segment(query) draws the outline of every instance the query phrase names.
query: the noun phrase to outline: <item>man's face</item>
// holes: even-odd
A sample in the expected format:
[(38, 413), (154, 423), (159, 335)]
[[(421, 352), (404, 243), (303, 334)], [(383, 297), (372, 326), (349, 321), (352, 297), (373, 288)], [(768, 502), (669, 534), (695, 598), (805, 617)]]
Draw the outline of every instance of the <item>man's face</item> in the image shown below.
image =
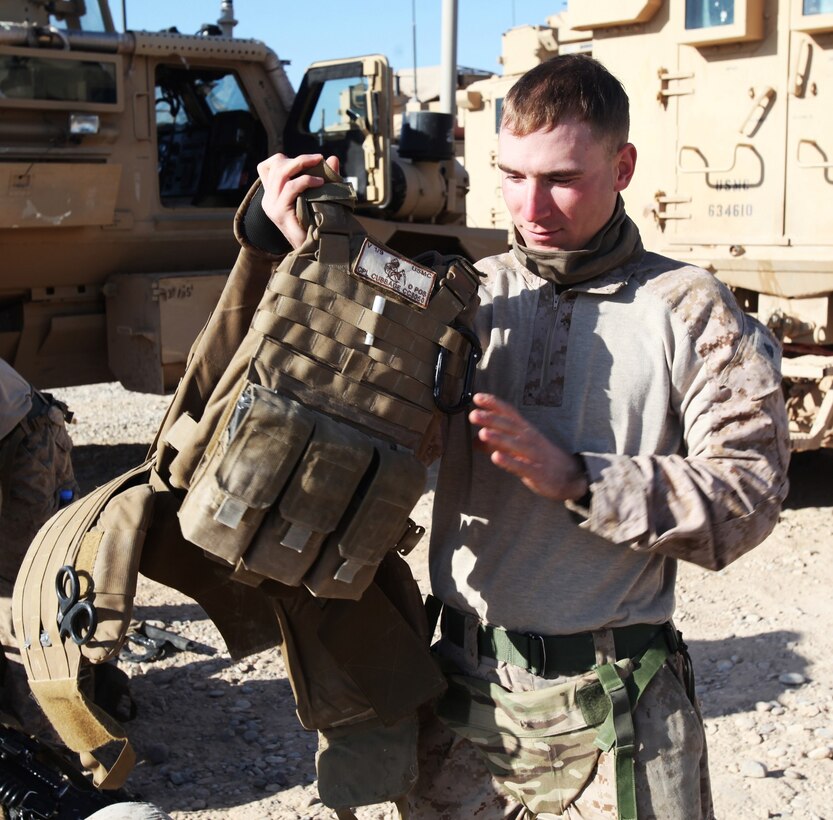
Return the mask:
[(627, 187), (633, 173), (636, 156), (635, 148), (630, 143), (614, 152), (608, 142), (599, 140), (585, 122), (569, 120), (548, 131), (537, 131), (525, 136), (518, 136), (502, 128), (499, 137), (498, 163), (502, 177), (502, 192), (514, 225), (528, 247), (549, 250), (581, 250), (610, 218), (614, 209), (617, 193)]

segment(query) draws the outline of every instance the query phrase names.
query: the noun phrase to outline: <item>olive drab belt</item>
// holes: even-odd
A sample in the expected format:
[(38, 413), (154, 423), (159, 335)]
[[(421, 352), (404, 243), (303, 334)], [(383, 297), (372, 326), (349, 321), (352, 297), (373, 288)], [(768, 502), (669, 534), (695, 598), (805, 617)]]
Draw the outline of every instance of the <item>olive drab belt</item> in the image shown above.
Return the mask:
[[(391, 550), (410, 551), (424, 530), (408, 518), (425, 488), (426, 469), (418, 456), (430, 445), (439, 416), (463, 408), (471, 401), (473, 368), (481, 353), (477, 339), (460, 319), (477, 309), (479, 276), (465, 260), (432, 257), (430, 266), (415, 263), (375, 242), (351, 214), (352, 193), (322, 162), (321, 173), (330, 174), (330, 181), (299, 198), (300, 218), (309, 226), (306, 242), (276, 266), (229, 371), (239, 374), (234, 384), (220, 385), (225, 411), (207, 425), (184, 413), (166, 430), (165, 442), (180, 453), (171, 464), (172, 482), (186, 492), (179, 514), (184, 537), (234, 567), (237, 579), (255, 586), (269, 579), (293, 586), (304, 585), (316, 596), (359, 599), (384, 555)], [(190, 440), (208, 440), (196, 459)]]

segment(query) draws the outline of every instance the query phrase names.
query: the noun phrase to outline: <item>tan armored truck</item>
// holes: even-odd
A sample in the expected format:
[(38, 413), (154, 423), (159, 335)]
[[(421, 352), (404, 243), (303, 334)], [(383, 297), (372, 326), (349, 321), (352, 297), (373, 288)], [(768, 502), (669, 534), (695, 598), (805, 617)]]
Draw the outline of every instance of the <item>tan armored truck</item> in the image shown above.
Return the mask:
[(561, 51), (590, 52), (621, 79), (631, 99), (631, 139), (639, 151), (638, 170), (624, 197), (630, 214), (638, 223), (647, 248), (701, 264), (733, 287), (743, 308), (756, 315), (784, 341), (785, 390), (795, 450), (833, 446), (833, 54), (833, 0), (568, 0), (566, 11), (549, 18), (546, 25), (519, 27), (503, 35), (503, 76), (474, 83), (457, 94), (465, 119), (465, 165), (470, 176), (469, 225), (508, 228), (496, 162), (496, 132), (502, 98), (519, 74)]
[(416, 111), (397, 147), (393, 142), (394, 85), (386, 58), (375, 56), (323, 62), (311, 67), (296, 95), (276, 54), (262, 42), (234, 38), (232, 2), (223, 0), (219, 22), (191, 36), (174, 31), (117, 33), (107, 0), (0, 0), (0, 355), (37, 385), (54, 387), (117, 379), (129, 388), (149, 392), (169, 392), (182, 374), (187, 352), (222, 287), (238, 248), (231, 232), (233, 211), (256, 177), (256, 163), (273, 152), (319, 151), (340, 156), (343, 172), (354, 184), (369, 232), (407, 256), (429, 249), (478, 257), (505, 245), (505, 232), (466, 229), (464, 198), (468, 178), (453, 153), (450, 116)]

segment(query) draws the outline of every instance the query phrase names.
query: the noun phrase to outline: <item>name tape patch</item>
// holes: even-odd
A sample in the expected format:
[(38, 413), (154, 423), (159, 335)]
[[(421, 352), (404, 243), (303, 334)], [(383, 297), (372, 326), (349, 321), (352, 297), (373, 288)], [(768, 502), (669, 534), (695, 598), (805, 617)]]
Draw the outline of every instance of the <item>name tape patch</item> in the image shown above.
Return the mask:
[(405, 258), (392, 253), (366, 238), (353, 268), (353, 272), (358, 276), (399, 295), (408, 301), (423, 308), (428, 305), (437, 275), (435, 271), (420, 266)]

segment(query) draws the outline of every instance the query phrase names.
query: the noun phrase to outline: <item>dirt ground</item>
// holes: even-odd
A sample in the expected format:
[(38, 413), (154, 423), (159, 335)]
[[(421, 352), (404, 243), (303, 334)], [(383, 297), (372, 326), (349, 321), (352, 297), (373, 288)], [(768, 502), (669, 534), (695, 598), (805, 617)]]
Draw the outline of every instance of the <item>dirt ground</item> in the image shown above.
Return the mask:
[[(796, 454), (791, 467), (791, 491), (776, 529), (765, 543), (718, 574), (681, 564), (676, 619), (693, 655), (707, 731), (717, 817), (724, 820), (782, 817), (833, 820), (833, 606), (830, 599), (833, 586), (833, 452)], [(294, 714), (294, 700), (277, 650), (231, 662), (217, 630), (193, 600), (141, 578), (134, 618), (154, 623), (200, 645), (197, 651), (179, 651), (159, 661), (120, 664), (129, 673), (139, 716), (127, 726), (140, 760), (127, 786), (178, 818), (231, 818), (238, 820), (325, 818), (333, 816), (318, 800), (315, 784), (316, 735), (303, 731)], [(76, 412), (77, 423), (71, 426), (77, 475), (85, 491), (141, 461), (168, 400), (128, 393), (115, 385), (54, 390)], [(426, 587), (425, 540), (409, 559), (422, 588)], [(412, 518), (428, 526), (432, 493), (428, 490)], [(385, 806), (359, 810), (362, 820), (388, 817)]]

